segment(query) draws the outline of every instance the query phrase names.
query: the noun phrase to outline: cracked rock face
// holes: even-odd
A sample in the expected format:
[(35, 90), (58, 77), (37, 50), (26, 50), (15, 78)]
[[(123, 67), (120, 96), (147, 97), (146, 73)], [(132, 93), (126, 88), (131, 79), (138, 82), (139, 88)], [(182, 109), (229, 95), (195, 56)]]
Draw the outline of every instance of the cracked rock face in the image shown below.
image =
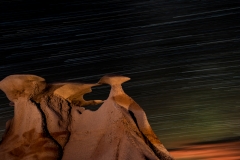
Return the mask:
[[(65, 83), (47, 84), (43, 78), (33, 75), (12, 75), (3, 79), (0, 83), (0, 89), (4, 92), (14, 107), (14, 117), (6, 123), (6, 130), (0, 143), (0, 157), (4, 160), (77, 160), (81, 159), (88, 160), (108, 160), (117, 159), (121, 160), (132, 159), (143, 160), (147, 159), (156, 160), (171, 160), (173, 159), (154, 133), (148, 121), (145, 113), (137, 103), (123, 91), (121, 84), (131, 79), (130, 78), (121, 76), (103, 76), (98, 83), (94, 84), (70, 83)], [(83, 95), (91, 92), (91, 87), (103, 84), (107, 84), (111, 85), (111, 90), (109, 96), (106, 100), (94, 100), (84, 101)], [(94, 111), (83, 109), (90, 105), (96, 105), (102, 104), (98, 110)]]

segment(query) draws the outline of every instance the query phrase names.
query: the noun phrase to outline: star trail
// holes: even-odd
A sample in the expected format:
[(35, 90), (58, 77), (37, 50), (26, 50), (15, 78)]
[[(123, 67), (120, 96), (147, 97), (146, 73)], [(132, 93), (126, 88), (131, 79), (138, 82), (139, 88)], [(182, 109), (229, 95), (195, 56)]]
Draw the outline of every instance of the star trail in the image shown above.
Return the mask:
[[(49, 82), (97, 82), (104, 74), (118, 74), (130, 77), (131, 81), (123, 84), (124, 91), (129, 95), (145, 110), (152, 128), (159, 138), (168, 149), (177, 149), (189, 144), (204, 142), (214, 142), (229, 139), (240, 140), (240, 63), (240, 1), (215, 0), (209, 1), (171, 1), (156, 0), (144, 1), (140, 0), (124, 1), (113, 0), (109, 1), (59, 1), (45, 2), (25, 0), (17, 1), (0, 1), (0, 79), (12, 74), (33, 74), (43, 77)], [(4, 134), (5, 122), (13, 116), (13, 109), (2, 91), (0, 97), (0, 135)], [(106, 86), (93, 87), (93, 92), (84, 97), (106, 98), (110, 88)]]

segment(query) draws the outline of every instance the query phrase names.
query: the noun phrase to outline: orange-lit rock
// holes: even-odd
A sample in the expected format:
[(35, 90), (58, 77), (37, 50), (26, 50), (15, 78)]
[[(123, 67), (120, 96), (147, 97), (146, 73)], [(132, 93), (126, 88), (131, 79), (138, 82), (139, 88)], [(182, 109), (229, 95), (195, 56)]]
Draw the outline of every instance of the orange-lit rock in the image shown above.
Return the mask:
[[(96, 84), (67, 83), (55, 84), (46, 84), (44, 79), (40, 77), (32, 75), (14, 75), (4, 78), (0, 83), (0, 88), (4, 91), (6, 95), (14, 104), (14, 117), (6, 123), (6, 131), (0, 144), (0, 156), (2, 160), (36, 159), (40, 160), (53, 159), (74, 160), (85, 159), (83, 160), (130, 159), (134, 159), (143, 160), (147, 159), (156, 160), (169, 160), (173, 159), (154, 133), (149, 124), (145, 113), (137, 103), (132, 98), (125, 94), (121, 86), (123, 82), (130, 80), (130, 78), (121, 76), (105, 76)], [(91, 87), (101, 84), (107, 84), (111, 85), (111, 90), (107, 100), (95, 100), (85, 101), (82, 95), (91, 92)], [(102, 104), (97, 111), (92, 111), (87, 109), (88, 105)]]

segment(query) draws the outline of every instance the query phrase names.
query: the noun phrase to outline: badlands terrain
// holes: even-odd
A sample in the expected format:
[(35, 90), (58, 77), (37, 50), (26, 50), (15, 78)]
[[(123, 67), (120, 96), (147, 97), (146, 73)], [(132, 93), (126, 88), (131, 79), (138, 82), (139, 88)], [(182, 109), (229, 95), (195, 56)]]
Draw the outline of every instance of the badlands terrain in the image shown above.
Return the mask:
[[(55, 160), (59, 159), (66, 160), (77, 160), (81, 159), (88, 160), (111, 160), (115, 159), (124, 160), (128, 159), (145, 160), (171, 160), (173, 159), (153, 131), (148, 121), (145, 113), (137, 103), (123, 91), (121, 84), (131, 79), (123, 76), (104, 76), (95, 84), (71, 83), (59, 83), (47, 84), (44, 78), (33, 75), (12, 75), (3, 79), (0, 83), (0, 88), (6, 95), (10, 101), (10, 105), (14, 107), (14, 117), (6, 122), (6, 129), (0, 144), (0, 156), (2, 160)], [(109, 96), (106, 100), (84, 100), (83, 95), (92, 91), (90, 87), (106, 84), (111, 85), (111, 90)], [(98, 105), (102, 104), (97, 111), (88, 110), (88, 106)]]

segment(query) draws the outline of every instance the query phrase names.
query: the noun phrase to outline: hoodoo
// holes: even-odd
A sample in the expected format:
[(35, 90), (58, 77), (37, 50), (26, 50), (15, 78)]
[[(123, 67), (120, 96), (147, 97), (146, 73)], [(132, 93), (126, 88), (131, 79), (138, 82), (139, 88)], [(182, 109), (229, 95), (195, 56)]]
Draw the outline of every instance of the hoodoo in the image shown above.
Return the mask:
[[(56, 160), (60, 159), (65, 160), (77, 160), (81, 159), (88, 160), (110, 160), (117, 159), (121, 160), (132, 159), (143, 160), (147, 159), (156, 160), (173, 160), (169, 153), (157, 137), (153, 131), (142, 108), (130, 97), (123, 90), (121, 84), (131, 79), (123, 76), (104, 76), (95, 84), (71, 83), (65, 83), (47, 84), (43, 78), (33, 75), (12, 75), (7, 77), (0, 82), (0, 88), (6, 95), (9, 100), (14, 103), (14, 115), (12, 119), (7, 122), (5, 132), (0, 145), (0, 157), (4, 160)], [(84, 100), (84, 94), (92, 92), (91, 87), (100, 85), (107, 84), (111, 86), (111, 90), (109, 96), (106, 100)], [(95, 111), (88, 110), (88, 105), (96, 105), (101, 104), (100, 108)]]

